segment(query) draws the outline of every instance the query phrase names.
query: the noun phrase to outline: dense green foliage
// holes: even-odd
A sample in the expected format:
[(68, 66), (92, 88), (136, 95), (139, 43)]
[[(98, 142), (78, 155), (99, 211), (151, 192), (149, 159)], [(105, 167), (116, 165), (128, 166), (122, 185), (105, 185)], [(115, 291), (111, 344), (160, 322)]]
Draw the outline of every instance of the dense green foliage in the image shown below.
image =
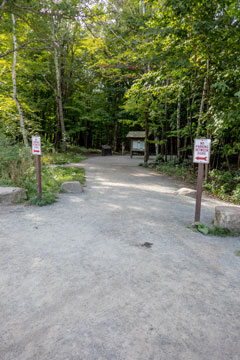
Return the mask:
[[(0, 131), (12, 139), (23, 143), (23, 135), (19, 120), (19, 110), (12, 96), (13, 77), (17, 84), (17, 98), (22, 109), (26, 133), (29, 142), (32, 134), (40, 133), (46, 147), (63, 148), (74, 146), (100, 148), (102, 144), (108, 143), (119, 152), (122, 142), (126, 142), (126, 135), (129, 130), (146, 130), (146, 139), (166, 161), (168, 155), (176, 155), (180, 162), (191, 157), (194, 137), (199, 136), (212, 138), (212, 152), (210, 168), (211, 191), (218, 193), (230, 193), (239, 202), (238, 172), (240, 161), (240, 46), (239, 38), (240, 20), (239, 0), (201, 0), (196, 2), (188, 0), (108, 0), (71, 0), (67, 1), (41, 0), (4, 1), (0, 15)], [(13, 60), (13, 32), (16, 37), (17, 48), (16, 69), (12, 70)], [(229, 172), (222, 175), (215, 169)], [(13, 27), (13, 13), (17, 21)]]

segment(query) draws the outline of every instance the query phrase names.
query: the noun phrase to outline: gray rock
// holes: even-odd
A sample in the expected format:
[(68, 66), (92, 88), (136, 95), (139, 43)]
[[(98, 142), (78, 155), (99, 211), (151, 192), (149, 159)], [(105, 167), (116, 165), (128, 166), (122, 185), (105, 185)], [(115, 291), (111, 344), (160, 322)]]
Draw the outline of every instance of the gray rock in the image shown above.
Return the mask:
[(68, 181), (70, 182), (66, 182), (62, 183), (61, 187), (61, 191), (62, 191), (66, 193), (79, 193), (83, 192), (83, 186), (79, 183), (81, 182), (75, 181)]
[(191, 197), (196, 198), (196, 190), (195, 190), (188, 188), (181, 188), (175, 192), (177, 193), (175, 194), (183, 196), (187, 196)]
[(215, 212), (214, 225), (222, 228), (226, 228), (231, 231), (236, 232), (240, 232), (240, 207), (234, 206), (216, 206), (215, 208)]
[(27, 192), (25, 189), (16, 187), (0, 187), (0, 204), (7, 205), (19, 203), (23, 201), (26, 197), (27, 196)]

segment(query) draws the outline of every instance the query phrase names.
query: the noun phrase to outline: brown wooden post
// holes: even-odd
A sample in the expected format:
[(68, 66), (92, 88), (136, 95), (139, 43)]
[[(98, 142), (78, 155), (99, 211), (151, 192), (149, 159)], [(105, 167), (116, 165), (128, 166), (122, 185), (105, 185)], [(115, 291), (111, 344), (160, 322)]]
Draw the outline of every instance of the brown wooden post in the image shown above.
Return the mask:
[(195, 220), (193, 221), (197, 222), (200, 221), (201, 204), (202, 194), (202, 189), (204, 170), (204, 165), (203, 163), (199, 163), (198, 166), (198, 170), (197, 187), (196, 199), (195, 216)]
[(37, 190), (37, 194), (39, 199), (41, 199), (42, 195), (42, 191), (41, 176), (41, 155), (36, 155), (36, 174)]

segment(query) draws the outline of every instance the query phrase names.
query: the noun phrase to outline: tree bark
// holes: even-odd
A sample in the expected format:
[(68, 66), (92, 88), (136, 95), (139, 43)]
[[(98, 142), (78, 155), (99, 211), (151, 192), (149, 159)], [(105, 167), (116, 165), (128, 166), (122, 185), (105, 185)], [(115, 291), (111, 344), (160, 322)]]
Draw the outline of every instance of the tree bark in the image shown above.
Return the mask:
[(202, 97), (201, 102), (198, 121), (197, 134), (197, 138), (200, 134), (200, 128), (202, 120), (204, 107), (205, 100), (207, 89), (207, 83), (208, 75), (206, 75), (204, 80), (203, 89)]
[(149, 145), (148, 140), (149, 132), (148, 115), (146, 115), (145, 126), (145, 141), (144, 158), (144, 163), (147, 163), (149, 159)]
[(117, 152), (118, 148), (118, 140), (117, 142), (118, 138), (118, 122), (119, 121), (115, 120), (114, 127), (114, 144), (113, 149), (114, 147), (114, 152)]
[(181, 147), (180, 131), (181, 123), (180, 125), (181, 115), (181, 88), (180, 86), (178, 94), (178, 98), (177, 115), (177, 157), (179, 161), (180, 159), (180, 145)]
[(64, 118), (63, 111), (62, 91), (61, 78), (61, 74), (59, 66), (58, 53), (58, 49), (59, 45), (58, 45), (55, 33), (55, 28), (54, 19), (52, 19), (52, 31), (54, 46), (54, 60), (56, 76), (57, 90), (58, 111), (59, 121), (61, 127), (62, 141), (62, 151), (65, 152), (67, 148), (67, 138), (66, 134)]
[[(13, 54), (12, 76), (13, 88), (13, 98), (17, 106), (19, 115), (20, 123), (20, 127), (23, 138), (24, 143), (26, 148), (30, 147), (29, 146), (29, 145), (26, 134), (24, 121), (23, 116), (22, 108), (19, 101), (17, 97), (17, 93), (16, 74), (16, 67), (17, 55), (17, 51), (14, 51)], [(15, 32), (15, 17), (13, 13), (12, 16), (12, 33), (14, 50), (18, 49), (17, 48), (17, 42)]]
[[(207, 111), (207, 138), (210, 138), (210, 131), (208, 126), (210, 121), (210, 114), (209, 110), (210, 106), (210, 75), (209, 73), (210, 61), (208, 58), (207, 63), (207, 88), (206, 93)], [(209, 164), (206, 164), (205, 167), (205, 178), (206, 182), (208, 180)]]
[(159, 153), (159, 146), (158, 142), (159, 142), (158, 130), (156, 129), (155, 128), (154, 133), (155, 148), (156, 157)]
[(3, 0), (2, 4), (0, 6), (0, 10), (2, 10), (5, 5), (6, 5), (7, 1), (8, 0)]

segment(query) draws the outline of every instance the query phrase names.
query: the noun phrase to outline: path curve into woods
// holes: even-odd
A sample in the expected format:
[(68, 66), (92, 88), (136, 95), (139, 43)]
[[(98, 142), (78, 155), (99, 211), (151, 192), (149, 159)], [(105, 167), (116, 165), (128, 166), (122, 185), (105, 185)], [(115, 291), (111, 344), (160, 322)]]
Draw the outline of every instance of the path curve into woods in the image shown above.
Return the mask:
[[(0, 282), (1, 286), (0, 309), (0, 360), (144, 360), (204, 360), (239, 359), (240, 349), (240, 257), (234, 256), (234, 251), (240, 248), (240, 238), (205, 237), (184, 227), (193, 221), (194, 202), (192, 198), (175, 196), (174, 191), (180, 186), (169, 179), (137, 166), (141, 158), (114, 157), (92, 157), (80, 165), (86, 168), (87, 182), (85, 192), (77, 196), (66, 194), (61, 194), (58, 203), (43, 208), (18, 206), (0, 207)], [(202, 220), (210, 224), (213, 217), (216, 201), (204, 199)], [(140, 246), (146, 242), (151, 243), (152, 247)]]

